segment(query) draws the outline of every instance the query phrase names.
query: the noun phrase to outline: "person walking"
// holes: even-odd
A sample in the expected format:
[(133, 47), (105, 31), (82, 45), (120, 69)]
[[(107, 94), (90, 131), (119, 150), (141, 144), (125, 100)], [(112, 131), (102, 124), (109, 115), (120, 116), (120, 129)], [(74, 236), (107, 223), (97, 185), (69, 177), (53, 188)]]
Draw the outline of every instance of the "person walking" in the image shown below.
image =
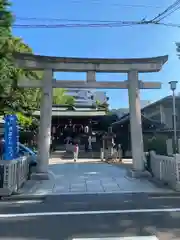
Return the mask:
[(79, 146), (78, 143), (75, 143), (74, 148), (74, 152), (73, 153), (74, 157), (74, 161), (75, 163), (78, 159), (79, 150)]

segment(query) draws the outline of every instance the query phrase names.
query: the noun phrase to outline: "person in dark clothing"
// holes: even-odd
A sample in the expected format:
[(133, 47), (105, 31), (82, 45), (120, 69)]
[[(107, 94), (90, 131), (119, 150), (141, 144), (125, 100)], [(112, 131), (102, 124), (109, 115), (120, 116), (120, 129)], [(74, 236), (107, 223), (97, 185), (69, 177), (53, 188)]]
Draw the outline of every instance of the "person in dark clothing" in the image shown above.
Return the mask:
[(85, 136), (85, 150), (87, 153), (88, 149), (88, 136)]
[(153, 178), (154, 175), (152, 170), (151, 163), (150, 151), (148, 151), (148, 153), (146, 155), (146, 160), (145, 167), (146, 171), (148, 171), (152, 176)]

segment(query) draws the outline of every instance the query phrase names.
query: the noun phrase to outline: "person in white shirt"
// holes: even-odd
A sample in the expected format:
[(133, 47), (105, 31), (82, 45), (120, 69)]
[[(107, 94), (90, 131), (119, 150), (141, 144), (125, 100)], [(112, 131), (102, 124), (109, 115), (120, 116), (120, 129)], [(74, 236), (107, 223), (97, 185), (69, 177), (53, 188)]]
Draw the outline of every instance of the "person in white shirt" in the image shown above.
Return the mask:
[(75, 163), (78, 159), (79, 149), (79, 145), (76, 143), (74, 146), (74, 154), (73, 152), (74, 157), (74, 161)]

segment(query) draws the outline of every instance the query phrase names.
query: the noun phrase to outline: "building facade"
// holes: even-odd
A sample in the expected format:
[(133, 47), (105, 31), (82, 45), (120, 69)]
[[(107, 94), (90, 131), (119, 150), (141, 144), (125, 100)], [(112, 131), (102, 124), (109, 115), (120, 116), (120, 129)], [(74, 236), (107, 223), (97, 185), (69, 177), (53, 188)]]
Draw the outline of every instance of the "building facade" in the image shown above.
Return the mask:
[[(143, 115), (148, 118), (158, 121), (166, 125), (168, 129), (169, 128), (172, 129), (173, 127), (173, 110), (172, 106), (173, 102), (172, 96), (168, 96), (147, 106), (143, 109), (142, 110)], [(177, 129), (180, 130), (180, 96), (176, 96), (176, 117)]]
[(105, 92), (99, 91), (93, 91), (85, 89), (80, 90), (78, 89), (67, 89), (67, 90), (66, 94), (74, 97), (75, 101), (75, 106), (91, 106), (96, 104), (96, 102), (101, 103), (99, 104), (107, 103), (108, 99)]
[[(153, 121), (155, 121), (160, 122), (160, 123), (165, 125), (167, 129), (172, 129), (173, 127), (173, 109), (172, 104), (173, 106), (173, 101), (172, 96), (168, 96), (166, 97), (161, 99), (155, 102), (149, 104), (145, 104), (145, 106), (141, 105), (141, 112), (144, 117)], [(176, 96), (176, 116), (177, 130), (180, 130), (180, 96)], [(121, 108), (123, 109), (113, 110), (111, 111), (119, 116), (120, 120), (123, 119), (128, 119), (129, 117), (129, 113), (128, 109), (125, 109)]]
[[(113, 109), (110, 111), (114, 114), (115, 114), (120, 118), (129, 113), (129, 108), (121, 108), (117, 109)], [(151, 101), (147, 100), (142, 100), (140, 101), (141, 105), (141, 109), (145, 108), (146, 107), (152, 103)]]
[(151, 104), (152, 102), (148, 100), (142, 100), (140, 101), (141, 105), (141, 108), (143, 108)]

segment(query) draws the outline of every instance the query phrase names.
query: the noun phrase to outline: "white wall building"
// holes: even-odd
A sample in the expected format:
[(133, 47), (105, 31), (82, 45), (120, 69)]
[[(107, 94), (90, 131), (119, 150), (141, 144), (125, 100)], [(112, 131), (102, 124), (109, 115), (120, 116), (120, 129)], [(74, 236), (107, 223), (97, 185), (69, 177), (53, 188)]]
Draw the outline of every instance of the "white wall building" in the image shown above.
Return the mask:
[(78, 89), (67, 89), (67, 93), (66, 94), (74, 97), (75, 101), (75, 105), (77, 106), (81, 105), (90, 106), (96, 103), (96, 101), (101, 102), (99, 103), (104, 103), (108, 100), (105, 92), (99, 91), (95, 91), (84, 89), (80, 90)]
[(140, 101), (141, 107), (142, 108), (143, 108), (151, 104), (153, 102), (149, 100), (142, 100)]
[[(120, 108), (118, 109), (112, 109), (111, 112), (115, 114), (118, 114), (116, 115), (120, 118), (129, 113), (129, 108)], [(151, 104), (152, 102), (153, 101), (146, 100), (142, 100), (140, 101), (141, 107), (141, 109)]]

